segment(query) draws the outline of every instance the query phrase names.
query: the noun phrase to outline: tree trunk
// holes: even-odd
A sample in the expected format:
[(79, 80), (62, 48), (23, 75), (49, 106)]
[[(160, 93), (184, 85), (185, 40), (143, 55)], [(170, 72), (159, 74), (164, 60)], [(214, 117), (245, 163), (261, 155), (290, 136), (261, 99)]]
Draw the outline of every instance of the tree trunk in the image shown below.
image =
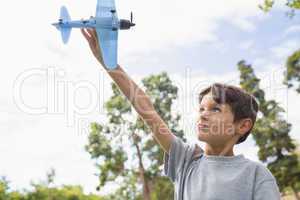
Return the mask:
[(293, 185), (292, 187), (291, 187), (294, 193), (294, 195), (296, 199), (296, 200), (300, 200), (300, 198), (299, 194), (297, 190)]
[(143, 199), (146, 200), (151, 200), (150, 196), (150, 192), (149, 183), (146, 177), (145, 176), (145, 170), (143, 165), (141, 152), (139, 147), (134, 137), (134, 144), (136, 148), (139, 161), (139, 167), (140, 177), (142, 181), (143, 185)]

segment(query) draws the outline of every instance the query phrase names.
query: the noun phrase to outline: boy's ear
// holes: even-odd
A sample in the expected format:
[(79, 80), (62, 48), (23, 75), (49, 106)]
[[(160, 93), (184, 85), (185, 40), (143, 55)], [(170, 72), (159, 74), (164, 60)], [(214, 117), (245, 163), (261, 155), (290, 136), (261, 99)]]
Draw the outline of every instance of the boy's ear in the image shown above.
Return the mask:
[(249, 131), (253, 125), (253, 123), (251, 119), (250, 118), (247, 118), (239, 120), (238, 124), (237, 125), (237, 129), (236, 133), (242, 136), (243, 135)]

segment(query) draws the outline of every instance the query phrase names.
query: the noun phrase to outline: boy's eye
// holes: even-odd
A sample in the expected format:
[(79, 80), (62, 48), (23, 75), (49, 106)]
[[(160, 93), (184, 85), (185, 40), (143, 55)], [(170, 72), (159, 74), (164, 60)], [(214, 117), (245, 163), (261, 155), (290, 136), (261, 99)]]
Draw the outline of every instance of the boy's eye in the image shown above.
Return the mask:
[(221, 109), (217, 107), (215, 107), (211, 110), (215, 111), (219, 111), (217, 112), (221, 111)]
[[(220, 108), (216, 107), (215, 107), (211, 109), (213, 112), (220, 112), (222, 110)], [(200, 108), (199, 111), (202, 112), (204, 111), (204, 108)]]

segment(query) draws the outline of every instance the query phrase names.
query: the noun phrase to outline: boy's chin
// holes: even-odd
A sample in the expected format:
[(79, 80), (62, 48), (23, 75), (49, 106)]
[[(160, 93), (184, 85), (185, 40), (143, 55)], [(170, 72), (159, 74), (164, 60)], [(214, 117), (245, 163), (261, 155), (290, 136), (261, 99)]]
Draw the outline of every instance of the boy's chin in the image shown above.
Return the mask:
[(197, 137), (198, 140), (204, 142), (208, 142), (209, 141), (211, 136), (210, 136), (208, 132), (198, 132)]
[(220, 135), (212, 134), (208, 132), (203, 132), (199, 131), (197, 135), (197, 139), (202, 142), (212, 145), (221, 145), (225, 144), (230, 141), (233, 137), (234, 136), (226, 137)]
[(222, 138), (220, 138), (216, 135), (211, 134), (208, 132), (198, 132), (197, 138), (199, 141), (211, 144), (219, 143), (219, 141), (222, 141)]

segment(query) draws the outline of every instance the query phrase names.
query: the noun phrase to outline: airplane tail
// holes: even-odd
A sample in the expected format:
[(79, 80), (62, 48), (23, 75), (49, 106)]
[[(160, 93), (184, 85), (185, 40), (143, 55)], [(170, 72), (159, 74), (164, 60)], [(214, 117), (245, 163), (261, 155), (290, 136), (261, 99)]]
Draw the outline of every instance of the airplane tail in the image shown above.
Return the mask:
[[(60, 30), (62, 39), (64, 44), (66, 44), (68, 41), (70, 37), (71, 32), (71, 28), (67, 27), (61, 27), (61, 25), (58, 29)], [(65, 23), (63, 22), (70, 21), (71, 19), (71, 18), (66, 7), (64, 6), (62, 6), (60, 10), (60, 22)]]
[(60, 10), (60, 19), (62, 19), (64, 21), (70, 21), (71, 19), (71, 18), (66, 7), (64, 6), (62, 6)]

